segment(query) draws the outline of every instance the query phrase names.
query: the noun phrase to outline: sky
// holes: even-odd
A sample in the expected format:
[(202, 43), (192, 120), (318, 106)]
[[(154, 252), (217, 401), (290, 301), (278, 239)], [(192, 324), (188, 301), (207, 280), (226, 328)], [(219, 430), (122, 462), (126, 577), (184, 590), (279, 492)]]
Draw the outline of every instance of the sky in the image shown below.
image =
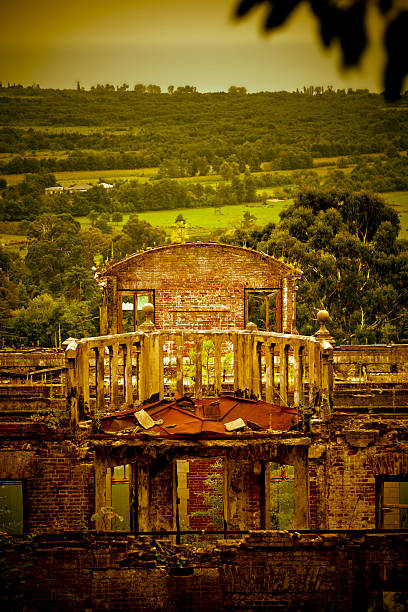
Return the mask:
[(316, 37), (317, 25), (307, 6), (298, 8), (287, 26), (273, 34), (264, 35), (261, 27), (264, 7), (257, 7), (246, 19), (235, 20), (231, 17), (238, 0), (75, 0), (19, 0), (19, 2), (2, 2), (0, 6), (0, 81), (29, 85), (37, 82), (41, 87), (74, 88), (78, 80), (87, 89), (98, 83), (129, 84), (131, 90), (135, 83), (156, 84), (166, 90), (169, 85), (193, 85), (200, 91), (226, 91), (230, 85), (245, 86), (249, 92), (291, 90), (308, 85), (331, 85), (335, 88), (366, 88), (381, 92), (382, 52), (379, 42), (379, 27), (374, 13), (371, 18), (377, 38), (366, 53), (361, 67), (344, 72), (340, 70), (340, 59), (337, 49), (324, 50)]

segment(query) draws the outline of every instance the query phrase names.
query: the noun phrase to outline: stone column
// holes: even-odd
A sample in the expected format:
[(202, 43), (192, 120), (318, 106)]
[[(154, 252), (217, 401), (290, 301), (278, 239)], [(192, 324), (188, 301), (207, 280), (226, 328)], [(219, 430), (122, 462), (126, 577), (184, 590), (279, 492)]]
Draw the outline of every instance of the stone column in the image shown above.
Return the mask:
[(295, 512), (294, 529), (308, 529), (310, 520), (309, 511), (309, 484), (308, 461), (308, 446), (297, 446), (293, 448), (291, 455), (294, 468), (294, 488)]
[(150, 531), (149, 508), (149, 465), (146, 463), (138, 463), (135, 468), (136, 472), (137, 486), (137, 506), (138, 512), (137, 523), (138, 531)]
[(95, 527), (97, 531), (105, 531), (108, 527), (105, 523), (101, 514), (101, 509), (109, 505), (107, 502), (107, 484), (106, 480), (107, 467), (103, 461), (97, 457), (95, 459), (95, 512), (97, 516), (95, 523)]
[(266, 387), (265, 391), (266, 397), (266, 401), (272, 403), (275, 401), (275, 384), (274, 377), (275, 373), (274, 362), (274, 356), (275, 344), (268, 342), (265, 349), (266, 353), (265, 357), (266, 363), (266, 381), (265, 385)]
[(196, 362), (195, 363), (196, 368), (195, 369), (195, 399), (202, 399), (202, 344), (203, 342), (201, 337), (197, 336), (195, 343), (195, 358)]

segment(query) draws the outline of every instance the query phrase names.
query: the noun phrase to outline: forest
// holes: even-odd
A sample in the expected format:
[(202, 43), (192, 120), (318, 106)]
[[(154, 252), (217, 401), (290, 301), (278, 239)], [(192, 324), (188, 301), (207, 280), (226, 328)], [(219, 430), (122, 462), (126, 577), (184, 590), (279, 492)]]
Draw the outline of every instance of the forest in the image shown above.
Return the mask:
[[(294, 264), (303, 271), (298, 294), (298, 332), (307, 334), (315, 332), (315, 312), (324, 307), (331, 313), (330, 333), (341, 343), (408, 342), (408, 242), (401, 237), (401, 222), (405, 232), (408, 216), (387, 204), (391, 194), (408, 192), (408, 106), (406, 98), (392, 104), (365, 90), (336, 90), (320, 87), (305, 87), (295, 92), (263, 92), (247, 95), (245, 88), (231, 86), (227, 92), (198, 93), (193, 86), (169, 87), (166, 93), (152, 85), (118, 86), (98, 84), (86, 92), (79, 84), (74, 90), (44, 90), (39, 87), (0, 86), (0, 336), (3, 347), (32, 346), (55, 346), (68, 336), (79, 337), (98, 333), (99, 290), (94, 277), (98, 267), (136, 251), (172, 241), (188, 239), (183, 211), (202, 208), (202, 215), (218, 217), (231, 206), (245, 206), (242, 220), (233, 228), (224, 214), (224, 229), (200, 234), (200, 239), (219, 240), (258, 249)], [(171, 227), (157, 227), (140, 218), (148, 212), (175, 210)], [(253, 205), (264, 206), (265, 219), (275, 199), (287, 204), (264, 226), (251, 213)], [(82, 190), (70, 190), (75, 182), (87, 183)], [(57, 194), (48, 188), (63, 185)]]

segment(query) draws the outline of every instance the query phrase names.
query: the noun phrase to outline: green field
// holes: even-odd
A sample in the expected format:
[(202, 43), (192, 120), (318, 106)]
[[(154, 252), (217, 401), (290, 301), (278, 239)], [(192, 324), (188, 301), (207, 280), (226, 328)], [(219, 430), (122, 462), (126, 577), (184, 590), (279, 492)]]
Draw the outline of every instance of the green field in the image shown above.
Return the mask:
[[(220, 213), (215, 213), (214, 208), (176, 209), (146, 212), (137, 214), (138, 218), (146, 221), (156, 227), (163, 228), (170, 238), (174, 238), (176, 233), (175, 219), (181, 213), (186, 221), (186, 229), (182, 239), (189, 240), (207, 240), (214, 239), (225, 231), (241, 227), (244, 213), (248, 212), (256, 218), (252, 227), (259, 228), (271, 222), (279, 223), (279, 212), (293, 200), (287, 200), (266, 204), (223, 206)], [(114, 233), (120, 231), (131, 215), (124, 214), (121, 224), (111, 224)], [(91, 226), (88, 217), (80, 217), (81, 226), (85, 228)]]
[[(144, 182), (157, 175), (158, 167), (148, 167), (150, 168), (126, 169), (102, 170), (86, 170), (53, 172), (58, 184), (65, 186), (71, 185), (73, 183), (85, 183), (96, 184), (101, 177), (108, 181), (128, 180), (135, 179)], [(215, 188), (218, 183), (223, 180), (220, 175), (214, 174), (209, 175), (186, 177), (182, 177), (170, 179), (181, 183), (201, 183)], [(278, 174), (282, 176), (288, 175), (288, 184), (291, 184), (293, 170), (283, 170), (275, 171), (253, 172), (252, 176), (261, 176), (265, 174)], [(13, 185), (22, 181), (25, 175), (23, 174), (1, 174), (0, 177), (6, 179), (8, 185)], [(314, 171), (318, 176), (323, 177), (334, 167), (318, 167), (310, 169)], [(273, 193), (274, 188), (264, 188), (258, 189), (258, 193)], [(3, 159), (0, 153), (0, 161), (5, 162), (12, 157), (7, 154), (3, 154)], [(341, 170), (346, 174), (352, 171), (354, 166), (350, 166)], [(67, 152), (60, 152), (55, 155), (57, 157), (65, 157)], [(47, 155), (39, 152), (36, 157), (47, 157)]]
[(96, 184), (101, 177), (108, 182), (122, 180), (137, 179), (146, 181), (157, 173), (157, 168), (142, 168), (134, 170), (106, 170), (80, 171), (58, 172), (54, 173), (58, 184), (65, 186), (70, 185), (73, 183), (83, 183)]
[(404, 239), (408, 239), (408, 191), (401, 191), (399, 192), (392, 192), (381, 194), (384, 198), (396, 211), (398, 213), (401, 224), (401, 229), (399, 237)]
[[(266, 204), (258, 204), (227, 206), (222, 207), (221, 214), (215, 213), (214, 208), (199, 208), (152, 211), (138, 214), (139, 219), (144, 220), (156, 227), (164, 228), (170, 237), (175, 233), (175, 220), (178, 214), (182, 214), (187, 224), (185, 239), (191, 240), (205, 240), (218, 235), (224, 231), (241, 227), (244, 213), (248, 211), (257, 218), (253, 224), (253, 228), (259, 228), (270, 222), (279, 223), (279, 214), (282, 209), (294, 201), (289, 199), (282, 201), (270, 202)], [(408, 240), (408, 192), (392, 192), (381, 195), (393, 206), (398, 213), (401, 221), (401, 230), (400, 237)], [(114, 233), (120, 231), (131, 215), (124, 213), (122, 222), (118, 224), (111, 224)], [(87, 217), (82, 217), (78, 219), (83, 227), (90, 227), (90, 222)], [(258, 190), (273, 196), (275, 187)]]
[(225, 206), (221, 208), (221, 214), (215, 213), (214, 208), (178, 209), (167, 211), (155, 211), (139, 214), (139, 218), (147, 221), (154, 226), (165, 228), (167, 233), (171, 233), (174, 229), (175, 220), (178, 214), (182, 214), (186, 221), (187, 225), (187, 233), (191, 239), (200, 234), (210, 234), (222, 230), (234, 229), (241, 226), (244, 213), (247, 212), (256, 217), (253, 227), (261, 227), (270, 222), (279, 222), (279, 213), (282, 209), (284, 205), (290, 204), (290, 200), (263, 205), (261, 204), (245, 205)]

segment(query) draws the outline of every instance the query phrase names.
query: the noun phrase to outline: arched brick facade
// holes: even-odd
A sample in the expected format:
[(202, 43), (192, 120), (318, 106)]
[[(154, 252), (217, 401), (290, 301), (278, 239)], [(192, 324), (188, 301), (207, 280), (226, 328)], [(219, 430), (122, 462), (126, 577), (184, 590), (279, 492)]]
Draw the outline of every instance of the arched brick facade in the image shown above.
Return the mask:
[(164, 246), (135, 254), (108, 268), (100, 275), (99, 280), (104, 290), (104, 300), (101, 319), (101, 334), (122, 333), (122, 302), (124, 295), (128, 299), (141, 294), (155, 303), (155, 326), (160, 329), (219, 329), (244, 328), (246, 324), (246, 302), (252, 291), (276, 292), (276, 331), (291, 333), (294, 329), (296, 280), (300, 273), (290, 266), (268, 255), (246, 248), (215, 243), (187, 243)]

